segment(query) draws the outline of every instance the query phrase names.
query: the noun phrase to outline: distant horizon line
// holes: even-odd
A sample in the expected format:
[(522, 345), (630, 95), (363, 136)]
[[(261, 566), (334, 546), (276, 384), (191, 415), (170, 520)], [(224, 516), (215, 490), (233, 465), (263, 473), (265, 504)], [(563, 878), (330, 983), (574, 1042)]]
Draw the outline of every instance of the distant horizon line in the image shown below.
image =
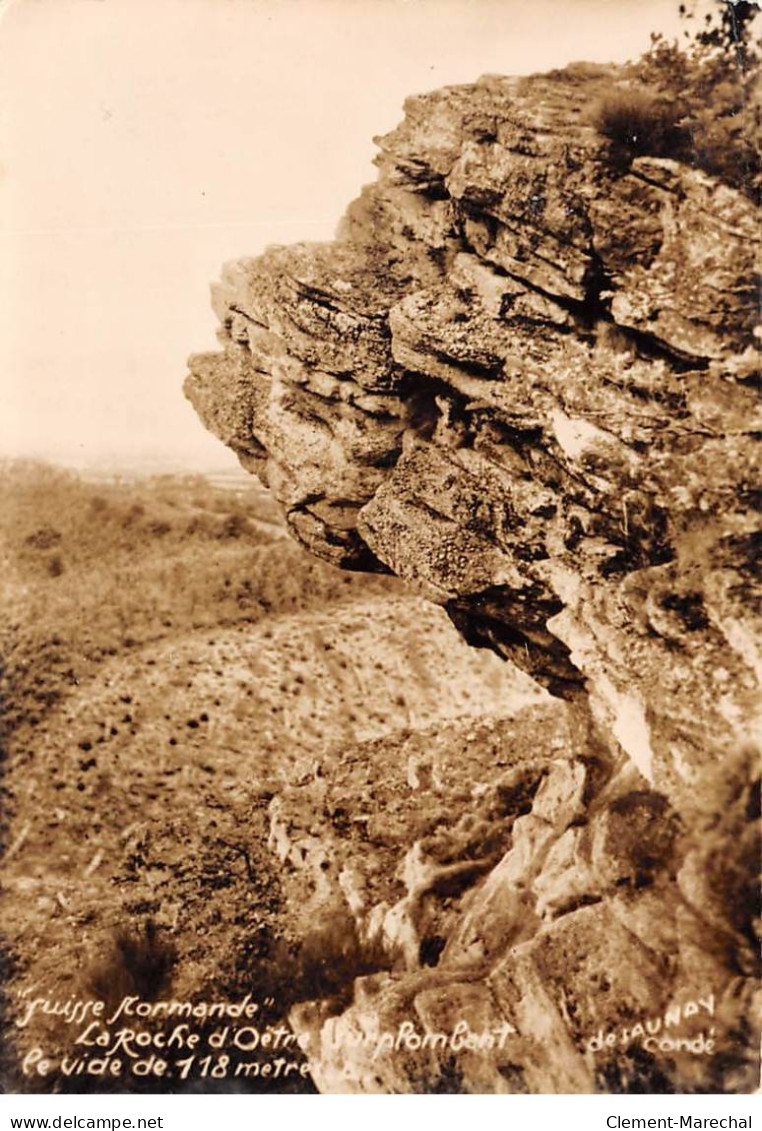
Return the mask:
[(36, 462), (75, 471), (113, 473), (143, 471), (148, 472), (158, 469), (172, 470), (203, 475), (239, 475), (246, 478), (257, 478), (242, 468), (237, 462), (227, 463), (224, 458), (214, 463), (175, 453), (170, 455), (161, 452), (125, 453), (113, 454), (101, 453), (88, 458), (79, 457), (66, 453), (45, 453), (37, 451), (0, 451), (0, 462)]

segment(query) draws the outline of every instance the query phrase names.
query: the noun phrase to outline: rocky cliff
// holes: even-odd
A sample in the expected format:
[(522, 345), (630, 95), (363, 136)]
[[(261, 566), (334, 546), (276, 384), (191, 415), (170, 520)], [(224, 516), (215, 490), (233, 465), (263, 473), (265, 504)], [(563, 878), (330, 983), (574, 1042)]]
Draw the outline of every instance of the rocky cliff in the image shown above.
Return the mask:
[[(756, 539), (755, 256), (758, 229), (751, 200), (702, 172), (668, 159), (616, 152), (592, 125), (590, 106), (625, 80), (609, 69), (581, 67), (528, 79), (491, 78), (409, 99), (403, 124), (379, 141), (379, 177), (349, 208), (333, 244), (285, 246), (227, 265), (213, 292), (223, 350), (192, 357), (186, 391), (204, 422), (273, 490), (294, 536), (315, 553), (352, 570), (392, 571), (446, 610), (465, 638), (519, 666), (566, 705), (530, 709), (505, 729), (411, 736), (393, 750), (367, 748), (333, 773), (273, 800), (272, 848), (294, 867), (294, 898), (348, 917), (361, 961), (350, 992), (304, 1003), (291, 1012), (321, 1090), (742, 1090), (754, 1084), (752, 1007), (759, 819), (753, 585)], [(438, 1040), (460, 1026), (468, 1041)]]

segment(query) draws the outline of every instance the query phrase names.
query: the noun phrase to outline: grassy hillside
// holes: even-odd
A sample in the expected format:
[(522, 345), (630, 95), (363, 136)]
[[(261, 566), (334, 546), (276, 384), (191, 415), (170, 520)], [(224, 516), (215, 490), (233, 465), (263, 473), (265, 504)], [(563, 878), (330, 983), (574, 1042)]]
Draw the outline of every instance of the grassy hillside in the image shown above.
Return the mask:
[(62, 469), (30, 461), (0, 462), (0, 597), (5, 613), (0, 646), (4, 663), (0, 691), (5, 731), (23, 721), (38, 725), (47, 710), (68, 691), (93, 675), (104, 660), (144, 644), (208, 626), (259, 622), (263, 617), (299, 611), (362, 595), (400, 591), (396, 580), (346, 574), (305, 554), (287, 537), (275, 506), (253, 479), (251, 488), (236, 492), (215, 488), (200, 476), (160, 477), (134, 482), (92, 484)]
[[(404, 735), (506, 713), (541, 694), (528, 679), (489, 653), (472, 650), (459, 638), (443, 611), (410, 594), (393, 578), (343, 573), (311, 557), (291, 541), (267, 496), (256, 484), (236, 492), (194, 477), (93, 484), (47, 465), (16, 463), (0, 466), (0, 596), (7, 614), (1, 629), (4, 859), (0, 863), (0, 959), (9, 1001), (0, 1003), (0, 1032), (16, 1034), (0, 1058), (0, 1087), (50, 1090), (151, 1090), (152, 1081), (47, 1078), (34, 1084), (18, 1076), (18, 1063), (33, 1044), (66, 1054), (73, 1034), (54, 1017), (40, 1016), (21, 1034), (12, 1025), (29, 992), (64, 1001), (71, 995), (116, 1000), (131, 993), (150, 999), (170, 993), (180, 1000), (234, 1000), (250, 993), (270, 1002), (268, 1019), (280, 1021), (305, 975), (337, 960), (329, 924), (305, 924), (303, 901), (283, 889), (282, 864), (271, 845), (272, 806), (285, 789), (323, 775), (381, 741), (390, 764), (407, 759)], [(183, 1086), (209, 1090), (213, 1083), (195, 1078)], [(313, 1088), (299, 1076), (286, 1090)], [(350, 952), (345, 976), (350, 979), (358, 964)], [(251, 1079), (246, 1089), (262, 1090), (264, 1083)]]

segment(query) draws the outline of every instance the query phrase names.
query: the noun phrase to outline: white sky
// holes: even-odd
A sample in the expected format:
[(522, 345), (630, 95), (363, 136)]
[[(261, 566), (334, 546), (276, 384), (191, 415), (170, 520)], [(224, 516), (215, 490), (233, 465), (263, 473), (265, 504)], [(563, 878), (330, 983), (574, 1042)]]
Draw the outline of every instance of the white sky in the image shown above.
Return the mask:
[(198, 469), (227, 465), (234, 458), (203, 429), (180, 391), (188, 352), (217, 348), (207, 290), (224, 260), (261, 251), (267, 244), (330, 238), (345, 206), (374, 175), (372, 137), (396, 125), (404, 96), (489, 73), (529, 73), (577, 60), (625, 60), (643, 52), (654, 29), (678, 35), (677, 0), (14, 0), (4, 0), (0, 37), (0, 454), (36, 455), (71, 463), (132, 462), (157, 456)]

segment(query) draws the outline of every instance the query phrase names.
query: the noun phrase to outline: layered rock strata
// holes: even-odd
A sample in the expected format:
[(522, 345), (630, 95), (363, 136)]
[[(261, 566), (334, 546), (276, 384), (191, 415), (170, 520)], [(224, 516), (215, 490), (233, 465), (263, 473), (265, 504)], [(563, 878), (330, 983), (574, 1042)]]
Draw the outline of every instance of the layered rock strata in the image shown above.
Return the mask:
[[(623, 165), (591, 125), (590, 104), (621, 80), (611, 71), (580, 67), (530, 79), (489, 78), (407, 100), (403, 124), (379, 141), (379, 177), (350, 207), (332, 244), (269, 248), (263, 256), (228, 264), (213, 293), (223, 351), (192, 357), (186, 390), (204, 422), (272, 489), (295, 536), (315, 553), (351, 569), (393, 571), (443, 606), (469, 642), (494, 649), (567, 702), (577, 736), (560, 757), (541, 742), (532, 802), (509, 813), (511, 826), (481, 873), (460, 850), (439, 864), (466, 867), (433, 970), (420, 961), (421, 932), (385, 940), (392, 971), (361, 977), (349, 1011), (320, 1021), (303, 1006), (298, 1022), (312, 1033), (315, 1079), (324, 1088), (403, 1090), (423, 1087), (420, 1054), (362, 1060), (350, 1034), (415, 1012), (420, 1028), (438, 1031), (448, 1018), (511, 1024), (521, 1039), (505, 1058), (467, 1050), (453, 1059), (430, 1049), (426, 1086), (448, 1074), (467, 1090), (582, 1090), (636, 1086), (638, 1075), (688, 1088), (744, 1086), (753, 967), (756, 737), (759, 727), (753, 578), (758, 544), (755, 260), (759, 234), (751, 201), (703, 173), (670, 160), (640, 156)], [(708, 995), (726, 1011), (722, 1056), (651, 1054), (640, 1040), (590, 1051), (591, 1035), (631, 1028), (634, 1018)], [(368, 937), (367, 907), (358, 905), (358, 930)], [(402, 898), (421, 908), (414, 881)]]

